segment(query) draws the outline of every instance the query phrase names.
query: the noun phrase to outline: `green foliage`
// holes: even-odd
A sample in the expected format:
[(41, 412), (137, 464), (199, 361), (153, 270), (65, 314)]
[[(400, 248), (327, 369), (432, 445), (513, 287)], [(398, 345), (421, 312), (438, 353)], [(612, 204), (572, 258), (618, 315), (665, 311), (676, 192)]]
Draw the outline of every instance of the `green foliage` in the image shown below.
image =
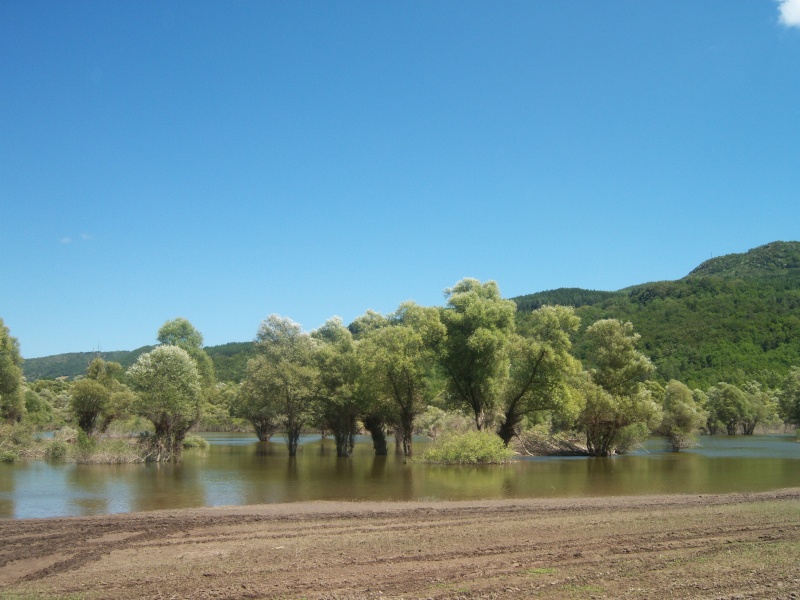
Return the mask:
[(207, 347), (204, 349), (212, 361), (218, 382), (231, 382), (240, 383), (245, 379), (248, 360), (256, 355), (254, 342), (234, 342), (217, 346)]
[(68, 445), (64, 441), (58, 440), (52, 440), (46, 447), (45, 452), (45, 456), (48, 460), (59, 461), (63, 460), (67, 457), (69, 449)]
[(193, 348), (198, 349), (202, 348), (203, 340), (202, 334), (185, 318), (179, 317), (172, 320), (165, 322), (158, 331), (157, 338), (160, 344), (178, 346), (186, 350)]
[(525, 420), (533, 418), (534, 413), (553, 411), (564, 414), (577, 412), (572, 405), (574, 398), (569, 389), (568, 380), (580, 370), (580, 364), (571, 356), (571, 337), (579, 327), (579, 321), (571, 307), (542, 306), (520, 321), (518, 328), (525, 335), (511, 334), (507, 342), (506, 351), (509, 366), (502, 384), (500, 400), (502, 415), (498, 433), (507, 446)]
[(76, 444), (76, 455), (79, 457), (86, 457), (94, 453), (97, 447), (97, 440), (88, 434), (83, 430), (79, 430), (77, 435)]
[(10, 335), (9, 330), (0, 318), (0, 418), (10, 422), (18, 421), (22, 418), (25, 408), (22, 385), (23, 380), (21, 367), (22, 361), (20, 354), (18, 341)]
[[(362, 411), (372, 414), (377, 413), (386, 419), (401, 433), (404, 455), (411, 456), (414, 426), (417, 416), (423, 412), (437, 392), (437, 380), (434, 374), (436, 356), (432, 348), (444, 338), (445, 331), (436, 309), (423, 307), (407, 301), (393, 315), (380, 321), (373, 314), (363, 319), (373, 324), (372, 328), (360, 327), (364, 331), (359, 350), (360, 360), (364, 370), (364, 380), (361, 384), (367, 400), (375, 398), (374, 403), (364, 402)], [(380, 322), (384, 325), (379, 327), (373, 325)]]
[(501, 439), (493, 433), (473, 431), (462, 434), (444, 436), (436, 441), (421, 457), (421, 462), (456, 465), (477, 464), (498, 464), (510, 462), (515, 454), (511, 449), (507, 448)]
[(183, 439), (182, 443), (183, 449), (197, 449), (204, 450), (209, 448), (210, 444), (206, 439), (201, 436), (193, 434), (189, 434)]
[(728, 383), (721, 383), (707, 391), (707, 407), (709, 412), (708, 427), (710, 433), (715, 433), (720, 427), (724, 427), (728, 435), (734, 435), (746, 417), (748, 409), (748, 399), (746, 394), (736, 386)]
[(312, 333), (312, 337), (317, 341), (315, 356), (318, 372), (318, 381), (316, 409), (318, 422), (333, 433), (337, 450), (337, 456), (344, 457), (351, 455), (354, 447), (355, 437), (359, 429), (358, 420), (370, 398), (367, 393), (368, 388), (361, 386), (362, 366), (352, 335), (338, 317), (334, 317)]
[(690, 276), (713, 275), (742, 278), (768, 276), (772, 275), (783, 276), (786, 272), (800, 274), (800, 242), (774, 242), (756, 248), (740, 254), (731, 254), (711, 259), (703, 263), (691, 272)]
[(494, 413), (502, 384), (508, 365), (506, 347), (509, 337), (514, 332), (516, 306), (513, 302), (502, 299), (499, 288), (493, 280), (483, 283), (470, 278), (459, 281), (453, 288), (446, 290), (447, 305), (441, 312), (441, 321), (445, 326), (447, 334), (438, 347), (440, 363), (446, 375), (448, 396), (451, 405), (473, 411), (477, 429), (481, 430), (488, 425)]
[(553, 290), (546, 291), (513, 298), (520, 313), (526, 313), (540, 308), (544, 306), (563, 306), (575, 308), (587, 305), (594, 305), (601, 304), (609, 299), (624, 294), (620, 292), (611, 292), (591, 290), (576, 288), (561, 288)]
[(311, 418), (318, 385), (319, 372), (315, 360), (315, 341), (296, 323), (290, 319), (273, 314), (262, 322), (257, 333), (257, 356), (248, 361), (247, 374), (235, 404), (231, 409), (231, 415), (250, 421), (260, 439), (268, 439), (280, 425), (286, 433), (290, 456), (295, 456), (301, 431)]
[(696, 434), (707, 423), (708, 414), (698, 402), (695, 394), (684, 384), (672, 379), (667, 385), (664, 396), (663, 407), (663, 418), (658, 432), (666, 436), (672, 451), (677, 452), (692, 445)]
[(456, 433), (465, 433), (471, 430), (473, 423), (462, 411), (446, 411), (435, 406), (428, 406), (426, 410), (416, 419), (415, 433), (435, 440), (444, 435)]
[(794, 366), (790, 370), (782, 386), (780, 394), (779, 404), (781, 417), (787, 422), (800, 426), (800, 366)]
[(155, 346), (145, 346), (131, 351), (93, 352), (77, 352), (33, 358), (26, 358), (23, 364), (23, 372), (28, 382), (37, 382), (42, 379), (49, 380), (56, 380), (60, 378), (67, 378), (71, 379), (82, 375), (95, 358), (100, 358), (106, 361), (119, 363), (124, 370), (133, 365), (141, 354), (151, 351)]
[(630, 323), (623, 323), (616, 320), (601, 320), (590, 326), (586, 332), (591, 350), (588, 375), (589, 379), (579, 384), (585, 399), (585, 405), (578, 420), (586, 433), (588, 453), (597, 456), (606, 456), (612, 452), (624, 452), (632, 442), (633, 435), (638, 435), (641, 427), (625, 430), (639, 423), (645, 424), (652, 429), (661, 421), (661, 412), (650, 391), (644, 383), (654, 369), (647, 358), (635, 348), (638, 337)]
[(98, 381), (93, 379), (82, 379), (73, 384), (71, 396), (71, 407), (76, 420), (79, 427), (89, 435), (93, 434), (98, 426), (102, 415), (107, 412), (110, 405), (111, 393), (107, 388)]
[(195, 362), (185, 350), (177, 346), (166, 345), (155, 348), (152, 352), (142, 355), (137, 362), (128, 370), (127, 374), (132, 386), (138, 394), (132, 406), (133, 412), (152, 421), (155, 430), (154, 435), (156, 450), (150, 457), (154, 460), (180, 460), (181, 442), (188, 431), (199, 419), (202, 404), (200, 378)]
[[(641, 347), (657, 368), (655, 376), (664, 384), (671, 379), (685, 381), (690, 387), (706, 389), (722, 381), (738, 385), (755, 380), (769, 387), (778, 387), (792, 365), (800, 365), (800, 259), (800, 242), (777, 242), (740, 254), (729, 255), (707, 261), (682, 280), (642, 284), (624, 290), (598, 294), (585, 290), (557, 290), (533, 295), (539, 301), (530, 303), (530, 295), (514, 299), (525, 310), (547, 302), (576, 306), (576, 313), (586, 325), (607, 317), (630, 322), (641, 336)], [(575, 347), (576, 356), (582, 360), (590, 354), (584, 335), (578, 334)]]

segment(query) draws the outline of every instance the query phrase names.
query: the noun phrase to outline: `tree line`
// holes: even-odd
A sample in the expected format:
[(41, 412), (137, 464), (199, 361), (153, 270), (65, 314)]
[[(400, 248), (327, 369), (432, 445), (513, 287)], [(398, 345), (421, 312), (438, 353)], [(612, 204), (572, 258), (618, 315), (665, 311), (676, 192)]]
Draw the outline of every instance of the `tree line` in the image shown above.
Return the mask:
[(100, 436), (115, 421), (134, 415), (149, 422), (151, 431), (138, 440), (148, 460), (179, 460), (185, 435), (200, 423), (246, 421), (262, 442), (278, 432), (284, 433), (290, 456), (295, 454), (303, 431), (322, 431), (334, 438), (338, 456), (351, 455), (358, 432), (369, 431), (376, 454), (387, 454), (391, 434), (406, 456), (413, 456), (413, 437), (421, 418), (435, 409), (468, 415), (473, 429), (495, 434), (507, 445), (531, 427), (546, 428), (550, 433), (576, 432), (583, 437), (586, 454), (602, 456), (625, 451), (652, 432), (665, 436), (674, 451), (687, 447), (697, 433), (752, 434), (758, 424), (800, 423), (800, 368), (794, 366), (780, 385), (771, 388), (755, 381), (737, 386), (724, 381), (700, 391), (673, 379), (662, 385), (653, 378), (655, 366), (639, 348), (639, 336), (629, 321), (600, 318), (581, 331), (581, 360), (573, 343), (582, 321), (573, 307), (546, 305), (521, 311), (513, 301), (502, 298), (497, 283), (465, 278), (446, 291), (444, 307), (425, 307), (408, 301), (389, 314), (368, 311), (346, 326), (336, 317), (310, 333), (287, 317), (272, 314), (260, 324), (242, 383), (218, 383), (200, 332), (183, 317), (168, 321), (158, 330), (158, 346), (143, 355), (128, 369), (96, 357), (77, 381), (40, 380), (28, 385), (22, 376), (18, 342), (0, 320), (0, 412), (7, 423), (28, 422), (41, 425), (56, 421), (56, 412), (80, 428), (85, 436)]

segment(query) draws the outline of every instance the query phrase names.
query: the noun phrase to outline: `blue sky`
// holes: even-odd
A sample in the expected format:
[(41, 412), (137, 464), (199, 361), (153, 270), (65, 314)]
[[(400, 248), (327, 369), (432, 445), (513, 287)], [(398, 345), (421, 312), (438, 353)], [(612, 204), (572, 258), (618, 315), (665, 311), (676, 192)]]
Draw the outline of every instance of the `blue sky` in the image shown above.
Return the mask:
[(289, 316), (311, 331), (334, 314), (348, 322), (368, 309), (389, 313), (408, 298), (429, 306), (443, 303), (443, 290), (465, 276), (496, 280), (507, 297), (561, 287), (614, 290), (645, 281), (677, 279), (711, 256), (743, 251), (771, 241), (800, 239), (800, 2), (710, 0), (483, 2), (304, 2), (65, 2), (6, 0), (0, 8), (0, 315), (28, 358), (72, 351), (132, 349), (153, 342), (160, 324), (179, 315), (189, 319), (212, 345), (253, 339), (260, 321), (273, 312)]

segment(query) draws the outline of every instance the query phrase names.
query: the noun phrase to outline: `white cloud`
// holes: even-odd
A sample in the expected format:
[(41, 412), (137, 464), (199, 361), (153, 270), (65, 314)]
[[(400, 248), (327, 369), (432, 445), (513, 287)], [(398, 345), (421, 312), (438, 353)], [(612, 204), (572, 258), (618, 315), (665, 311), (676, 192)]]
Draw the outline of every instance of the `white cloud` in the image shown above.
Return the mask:
[(779, 19), (782, 24), (788, 27), (796, 27), (800, 28), (800, 0), (779, 0), (780, 5), (779, 7), (780, 17)]
[(94, 237), (90, 234), (85, 232), (80, 234), (81, 239), (85, 241), (92, 240), (93, 238)]
[(60, 241), (61, 244), (70, 244), (72, 240), (70, 237), (62, 237)]

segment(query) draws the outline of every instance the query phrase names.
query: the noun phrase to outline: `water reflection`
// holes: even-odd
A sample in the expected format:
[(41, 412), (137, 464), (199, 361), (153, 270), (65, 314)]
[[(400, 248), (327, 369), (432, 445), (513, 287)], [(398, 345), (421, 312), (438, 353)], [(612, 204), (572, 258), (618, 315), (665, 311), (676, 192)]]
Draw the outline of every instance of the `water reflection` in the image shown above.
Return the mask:
[(15, 475), (14, 466), (6, 463), (0, 463), (0, 518), (13, 517), (15, 512), (14, 491)]
[[(359, 438), (352, 458), (337, 458), (333, 440), (310, 436), (303, 438), (296, 457), (290, 458), (283, 439), (260, 443), (251, 436), (210, 434), (211, 447), (207, 451), (189, 450), (181, 465), (84, 465), (48, 463), (40, 461), (0, 464), (0, 517), (32, 517), (93, 514), (201, 506), (288, 502), (307, 500), (383, 500), (557, 497), (600, 495), (757, 491), (800, 486), (800, 445), (789, 436), (719, 437), (701, 439), (704, 446), (680, 453), (665, 452), (663, 442), (655, 440), (633, 455), (600, 459), (582, 458), (526, 458), (501, 466), (477, 467), (448, 467), (407, 462), (401, 455), (374, 456), (369, 438)], [(414, 440), (416, 453), (424, 452), (425, 440)]]

